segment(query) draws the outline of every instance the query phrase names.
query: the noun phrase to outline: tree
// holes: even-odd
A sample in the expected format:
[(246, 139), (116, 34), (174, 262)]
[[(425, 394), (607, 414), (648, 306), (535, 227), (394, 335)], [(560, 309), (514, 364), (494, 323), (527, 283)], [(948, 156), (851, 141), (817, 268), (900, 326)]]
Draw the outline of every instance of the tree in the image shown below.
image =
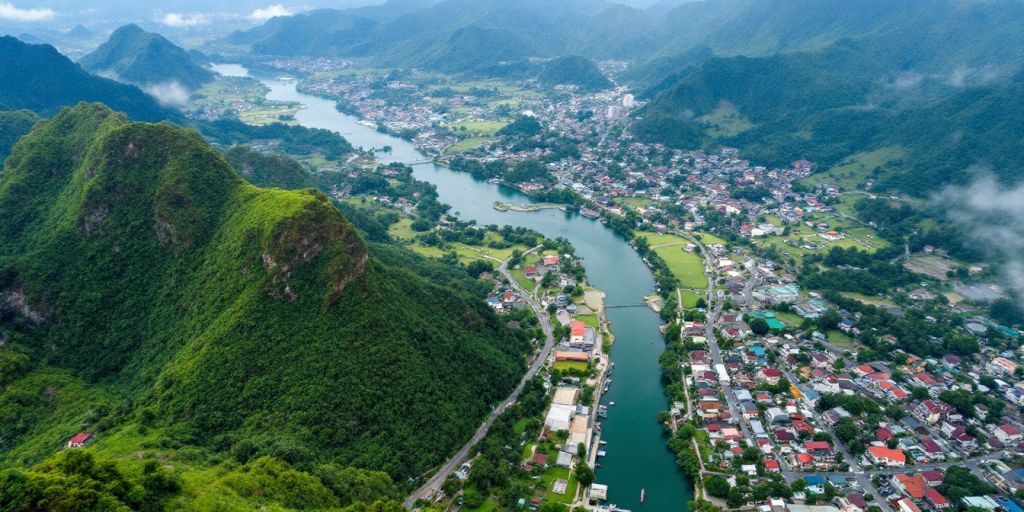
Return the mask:
[(577, 480), (581, 486), (585, 488), (590, 486), (595, 481), (595, 475), (592, 469), (582, 460), (577, 463), (575, 470)]
[(719, 498), (724, 499), (728, 497), (731, 487), (728, 481), (724, 477), (717, 475), (711, 475), (705, 482), (706, 488), (709, 495)]
[(754, 318), (749, 324), (751, 331), (755, 334), (760, 336), (764, 335), (768, 333), (770, 329), (767, 321), (762, 318)]

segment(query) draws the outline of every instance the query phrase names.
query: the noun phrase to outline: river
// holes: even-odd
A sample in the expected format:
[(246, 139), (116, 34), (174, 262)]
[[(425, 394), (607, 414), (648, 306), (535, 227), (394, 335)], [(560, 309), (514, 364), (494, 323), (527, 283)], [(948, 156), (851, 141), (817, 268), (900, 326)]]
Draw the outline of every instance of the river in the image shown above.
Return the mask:
[[(658, 412), (667, 409), (658, 360), (664, 346), (659, 329), (660, 317), (646, 307), (610, 308), (606, 312), (616, 341), (610, 355), (616, 364), (610, 391), (603, 396), (602, 403), (616, 402), (609, 409), (609, 417), (602, 422), (602, 440), (607, 441), (605, 457), (598, 459), (602, 467), (597, 470), (597, 482), (609, 485), (609, 502), (629, 510), (682, 511), (693, 497), (693, 486), (677, 466), (656, 418)], [(625, 239), (595, 220), (553, 209), (529, 212), (499, 212), (493, 208), (494, 202), (520, 203), (531, 202), (530, 198), (514, 190), (486, 182), (432, 163), (413, 165), (415, 178), (436, 184), (440, 202), (450, 204), (459, 217), (485, 224), (524, 226), (550, 237), (566, 237), (583, 258), (589, 282), (606, 293), (606, 305), (638, 305), (655, 288), (651, 272)], [(267, 99), (298, 102), (305, 106), (294, 115), (301, 125), (337, 131), (357, 147), (376, 148), (391, 146), (392, 153), (378, 155), (383, 161), (415, 162), (427, 159), (412, 143), (381, 133), (336, 110), (333, 101), (297, 92), (295, 80), (256, 76), (271, 89)], [(247, 75), (245, 68), (235, 65), (220, 65), (215, 68), (224, 75)], [(640, 504), (641, 489), (646, 489), (646, 500)]]

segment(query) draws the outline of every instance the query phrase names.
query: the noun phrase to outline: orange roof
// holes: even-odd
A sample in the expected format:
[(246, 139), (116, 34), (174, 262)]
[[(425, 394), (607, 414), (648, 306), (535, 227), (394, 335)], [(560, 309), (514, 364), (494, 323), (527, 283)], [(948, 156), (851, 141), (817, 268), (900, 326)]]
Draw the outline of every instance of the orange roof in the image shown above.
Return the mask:
[(589, 356), (586, 352), (572, 351), (555, 351), (555, 357), (556, 361), (581, 361), (585, 362), (589, 360)]
[(571, 336), (584, 336), (586, 325), (583, 321), (573, 321), (571, 324)]
[(906, 457), (903, 451), (898, 449), (890, 449), (884, 446), (872, 446), (868, 447), (869, 454), (877, 459), (884, 459), (895, 462), (906, 463)]
[(900, 483), (910, 497), (914, 499), (922, 499), (928, 486), (926, 481), (922, 475), (918, 474), (911, 475), (901, 474), (897, 474), (896, 478)]

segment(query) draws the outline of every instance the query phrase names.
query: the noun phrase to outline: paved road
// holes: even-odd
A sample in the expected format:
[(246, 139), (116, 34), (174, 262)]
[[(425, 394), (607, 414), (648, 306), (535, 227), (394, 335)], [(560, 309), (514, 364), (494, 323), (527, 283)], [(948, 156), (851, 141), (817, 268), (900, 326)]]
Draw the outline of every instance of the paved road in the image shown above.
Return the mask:
[[(546, 339), (545, 343), (526, 373), (515, 389), (500, 405), (496, 407), (479, 428), (469, 441), (428, 480), (405, 500), (404, 504), (406, 508), (413, 510), (416, 500), (429, 497), (435, 490), (440, 488), (448, 477), (467, 460), (476, 444), (485, 437), (490, 427), (497, 418), (506, 408), (517, 400), (526, 383), (536, 375), (546, 362), (554, 345), (553, 330), (548, 316), (541, 306), (529, 292), (522, 289), (509, 273), (506, 261), (501, 263), (498, 270), (518, 292), (522, 295), (538, 317)], [(539, 246), (526, 251), (524, 255), (537, 250)]]

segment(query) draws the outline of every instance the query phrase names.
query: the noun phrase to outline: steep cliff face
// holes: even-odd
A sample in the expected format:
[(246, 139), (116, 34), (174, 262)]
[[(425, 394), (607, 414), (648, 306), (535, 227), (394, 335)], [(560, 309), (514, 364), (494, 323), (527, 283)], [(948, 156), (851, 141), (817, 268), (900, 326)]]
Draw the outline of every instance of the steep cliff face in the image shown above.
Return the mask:
[(321, 192), (256, 188), (248, 184), (196, 133), (168, 124), (132, 123), (103, 106), (82, 104), (42, 124), (16, 144), (0, 178), (0, 332), (12, 332), (38, 364), (64, 368), (85, 381), (127, 392), (133, 406), (155, 411), (157, 420), (187, 430), (193, 440), (221, 449), (292, 450), (306, 459), (341, 461), (405, 476), (424, 471), (470, 434), (490, 405), (509, 391), (522, 371), (527, 341), (507, 328), (482, 302), (375, 260), (352, 225)]

